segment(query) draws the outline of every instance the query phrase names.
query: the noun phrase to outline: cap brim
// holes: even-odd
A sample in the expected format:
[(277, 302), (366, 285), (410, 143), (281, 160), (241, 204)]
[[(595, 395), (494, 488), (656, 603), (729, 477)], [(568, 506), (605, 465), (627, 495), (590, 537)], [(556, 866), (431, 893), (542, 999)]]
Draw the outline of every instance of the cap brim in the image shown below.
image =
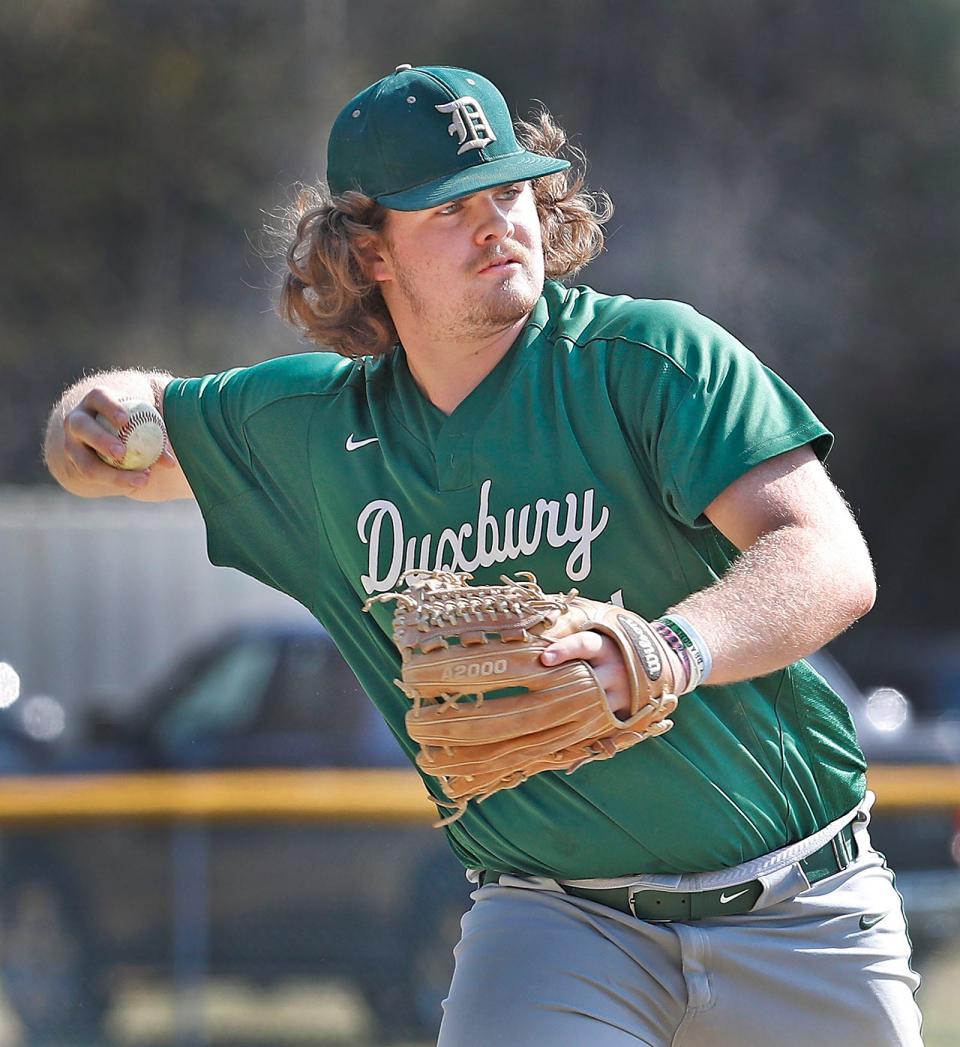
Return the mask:
[(568, 161), (524, 151), (508, 156), (480, 163), (415, 187), (376, 197), (377, 201), (387, 208), (405, 211), (421, 210), (442, 205), (455, 199), (499, 185), (541, 177), (567, 169), (571, 165)]

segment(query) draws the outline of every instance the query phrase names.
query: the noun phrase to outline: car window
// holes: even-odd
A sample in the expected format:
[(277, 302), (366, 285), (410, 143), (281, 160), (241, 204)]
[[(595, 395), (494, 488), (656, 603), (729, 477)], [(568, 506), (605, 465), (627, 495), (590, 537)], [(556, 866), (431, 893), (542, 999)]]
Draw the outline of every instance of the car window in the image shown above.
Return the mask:
[(350, 725), (362, 718), (368, 701), (355, 677), (330, 639), (324, 633), (316, 636), (297, 638), (287, 644), (282, 672), (264, 711), (264, 724), (271, 729), (289, 731), (325, 731)]
[(172, 703), (157, 719), (155, 729), (158, 738), (165, 746), (177, 746), (196, 738), (214, 734), (230, 734), (246, 730), (256, 718), (276, 660), (276, 647), (267, 639), (254, 639), (224, 649), (221, 655), (206, 666), (203, 672), (183, 688)]

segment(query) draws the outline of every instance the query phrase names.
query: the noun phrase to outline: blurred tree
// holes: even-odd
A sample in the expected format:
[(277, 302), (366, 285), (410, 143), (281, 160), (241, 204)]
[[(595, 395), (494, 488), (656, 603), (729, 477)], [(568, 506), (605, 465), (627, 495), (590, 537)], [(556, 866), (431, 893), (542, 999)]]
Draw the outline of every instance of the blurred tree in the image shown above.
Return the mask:
[(478, 68), (501, 84), (524, 116), (530, 99), (545, 100), (591, 157), (591, 179), (609, 190), (617, 205), (607, 252), (583, 278), (603, 289), (688, 300), (735, 332), (804, 393), (839, 436), (831, 470), (857, 506), (878, 562), (882, 597), (870, 621), (889, 624), (936, 614), (945, 626), (960, 624), (951, 584), (958, 572), (951, 524), (959, 498), (944, 469), (960, 452), (950, 402), (960, 371), (952, 330), (958, 225), (960, 8), (949, 0), (801, 3), (796, 0), (598, 0), (588, 9), (571, 0), (517, 6), (503, 1), (391, 4), (367, 0), (191, 0), (65, 0), (44, 4), (10, 0), (0, 8), (0, 234), (0, 372), (6, 409), (0, 419), (0, 480), (42, 480), (37, 448), (49, 402), (82, 369), (136, 363), (196, 374), (300, 348), (270, 313), (272, 274), (259, 256), (260, 227), (294, 182), (323, 172), (323, 143), (333, 114), (350, 94), (400, 63), (442, 62)]

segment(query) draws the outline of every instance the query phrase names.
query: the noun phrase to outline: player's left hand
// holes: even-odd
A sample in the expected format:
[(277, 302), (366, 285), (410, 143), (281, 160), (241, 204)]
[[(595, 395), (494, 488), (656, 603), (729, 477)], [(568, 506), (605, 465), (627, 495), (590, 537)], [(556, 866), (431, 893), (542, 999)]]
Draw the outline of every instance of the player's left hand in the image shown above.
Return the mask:
[(611, 638), (595, 631), (581, 631), (563, 638), (550, 645), (541, 655), (541, 662), (547, 667), (578, 659), (586, 661), (592, 666), (612, 712), (623, 720), (629, 715), (630, 701), (629, 680), (623, 658), (616, 644)]

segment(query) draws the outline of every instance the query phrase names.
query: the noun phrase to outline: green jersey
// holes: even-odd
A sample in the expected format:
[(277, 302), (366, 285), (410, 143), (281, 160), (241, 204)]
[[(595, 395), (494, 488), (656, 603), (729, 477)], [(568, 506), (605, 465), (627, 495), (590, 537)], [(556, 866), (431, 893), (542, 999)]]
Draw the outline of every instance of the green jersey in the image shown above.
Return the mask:
[[(532, 571), (547, 592), (577, 588), (590, 599), (618, 602), (649, 619), (719, 578), (737, 551), (703, 516), (710, 502), (749, 468), (806, 443), (823, 459), (833, 438), (794, 392), (728, 333), (684, 304), (606, 296), (549, 282), (523, 331), (497, 366), (448, 417), (425, 398), (412, 378), (401, 346), (385, 357), (355, 361), (327, 353), (309, 353), (169, 385), (163, 404), (171, 441), (205, 517), (211, 561), (239, 569), (296, 598), (326, 626), (411, 759), (416, 750), (403, 728), (408, 701), (395, 685), (400, 658), (391, 640), (390, 606), (360, 609), (369, 595), (394, 589), (411, 567), (469, 571), (482, 584), (518, 570)], [(466, 866), (567, 878), (706, 871), (732, 866), (803, 838), (853, 807), (864, 794), (864, 762), (842, 700), (802, 661), (788, 668), (738, 685), (704, 686), (681, 699), (671, 732), (569, 774), (544, 773), (469, 808), (446, 832)], [(437, 781), (426, 778), (427, 788), (442, 799)]]

